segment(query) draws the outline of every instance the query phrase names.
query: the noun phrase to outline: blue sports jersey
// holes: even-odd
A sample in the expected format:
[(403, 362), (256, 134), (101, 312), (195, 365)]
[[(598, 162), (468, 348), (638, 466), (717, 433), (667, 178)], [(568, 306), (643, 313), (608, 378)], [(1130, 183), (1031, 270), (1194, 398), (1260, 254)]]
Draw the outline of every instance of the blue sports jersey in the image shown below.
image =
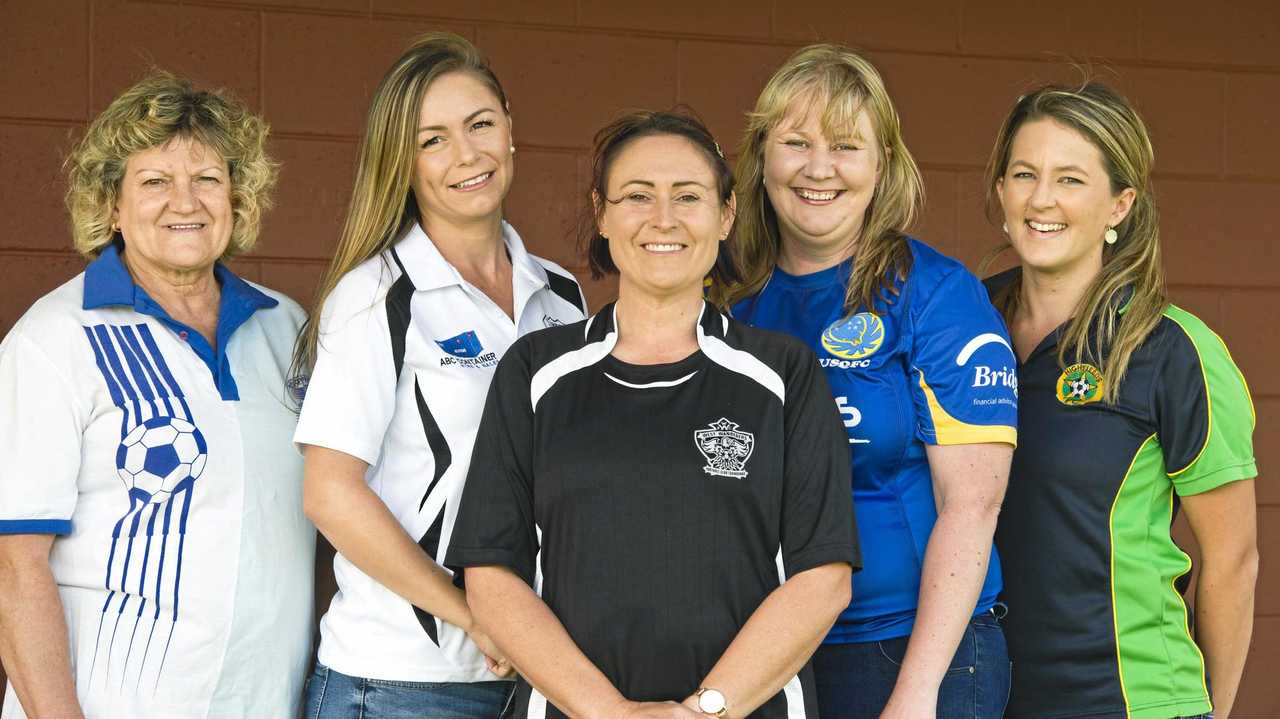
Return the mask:
[[(1003, 321), (989, 302), (983, 285), (959, 263), (916, 240), (908, 239), (913, 262), (907, 279), (897, 283), (898, 294), (850, 314), (842, 309), (852, 260), (819, 272), (796, 277), (777, 268), (759, 295), (742, 300), (733, 307), (734, 317), (748, 324), (791, 334), (809, 343), (819, 358), (846, 426), (852, 463), (852, 490), (865, 568), (854, 576), (853, 599), (826, 639), (826, 643), (866, 642), (904, 636), (912, 632), (926, 544), (937, 517), (925, 445), (1016, 441), (1017, 395), (1016, 362)], [(975, 614), (991, 608), (1002, 585), (998, 558), (993, 554)]]

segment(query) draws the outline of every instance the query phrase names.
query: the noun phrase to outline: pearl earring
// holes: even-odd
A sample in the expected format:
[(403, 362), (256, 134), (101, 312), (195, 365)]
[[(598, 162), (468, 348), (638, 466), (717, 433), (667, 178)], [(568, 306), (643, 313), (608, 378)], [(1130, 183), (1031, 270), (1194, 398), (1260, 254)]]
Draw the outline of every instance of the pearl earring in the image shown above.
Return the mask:
[(510, 154), (514, 155), (516, 151), (516, 147), (512, 144), (511, 143), (509, 150), (510, 150)]
[(1104, 235), (1105, 242), (1110, 245), (1114, 245), (1118, 239), (1118, 234), (1113, 227), (1108, 227)]

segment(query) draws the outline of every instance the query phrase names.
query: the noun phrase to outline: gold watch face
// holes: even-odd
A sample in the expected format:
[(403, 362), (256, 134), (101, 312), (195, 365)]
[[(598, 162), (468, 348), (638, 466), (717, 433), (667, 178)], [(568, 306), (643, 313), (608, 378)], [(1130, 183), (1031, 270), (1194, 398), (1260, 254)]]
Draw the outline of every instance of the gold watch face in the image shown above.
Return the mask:
[(698, 695), (698, 702), (699, 710), (704, 713), (716, 715), (725, 710), (725, 700), (723, 695), (720, 691), (713, 689), (703, 689)]

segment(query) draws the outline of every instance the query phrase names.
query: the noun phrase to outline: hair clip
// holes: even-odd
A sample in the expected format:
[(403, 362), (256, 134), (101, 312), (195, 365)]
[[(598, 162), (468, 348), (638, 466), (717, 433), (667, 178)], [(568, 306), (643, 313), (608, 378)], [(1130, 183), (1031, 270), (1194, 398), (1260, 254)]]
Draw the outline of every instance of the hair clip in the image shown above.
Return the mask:
[(726, 159), (724, 154), (721, 148), (717, 142), (713, 140), (713, 144), (715, 148), (717, 154), (722, 160)]

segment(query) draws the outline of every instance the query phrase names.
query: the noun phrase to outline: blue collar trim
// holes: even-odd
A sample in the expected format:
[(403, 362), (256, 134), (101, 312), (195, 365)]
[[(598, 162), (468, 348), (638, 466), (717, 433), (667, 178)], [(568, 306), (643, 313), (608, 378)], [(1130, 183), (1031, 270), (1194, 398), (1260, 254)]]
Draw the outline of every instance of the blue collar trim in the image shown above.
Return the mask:
[(85, 269), (83, 309), (89, 310), (107, 306), (129, 306), (139, 313), (154, 317), (168, 327), (196, 353), (209, 369), (223, 400), (239, 400), (238, 391), (225, 350), (234, 332), (258, 310), (276, 307), (279, 302), (240, 278), (220, 263), (215, 264), (213, 271), (221, 289), (218, 323), (215, 332), (216, 349), (210, 345), (198, 331), (174, 319), (139, 286), (135, 284), (121, 258), (119, 245), (112, 243)]

